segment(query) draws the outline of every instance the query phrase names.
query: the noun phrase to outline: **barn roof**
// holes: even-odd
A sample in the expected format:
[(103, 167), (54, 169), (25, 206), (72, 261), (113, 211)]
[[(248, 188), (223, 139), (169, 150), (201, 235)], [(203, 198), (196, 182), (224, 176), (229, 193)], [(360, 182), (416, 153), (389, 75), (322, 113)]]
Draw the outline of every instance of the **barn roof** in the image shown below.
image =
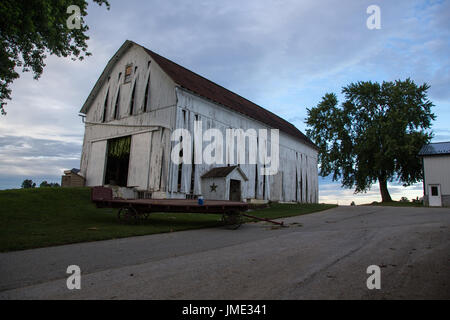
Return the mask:
[(442, 142), (438, 143), (433, 143), (423, 146), (419, 153), (419, 156), (424, 156), (441, 155), (445, 155), (450, 154), (450, 142)]
[(238, 170), (245, 180), (248, 180), (247, 176), (244, 173), (238, 166), (227, 166), (225, 167), (216, 167), (207, 172), (203, 175), (202, 174), (202, 178), (209, 178), (222, 177), (226, 177), (230, 174), (236, 169)]
[(171, 78), (175, 83), (184, 88), (199, 95), (259, 121), (301, 140), (311, 146), (317, 149), (317, 147), (311, 140), (292, 124), (273, 113), (229, 90), (169, 60), (150, 50), (143, 47), (144, 49)]
[(292, 124), (271, 112), (227, 89), (189, 70), (166, 58), (154, 52), (131, 41), (127, 40), (108, 63), (100, 78), (97, 82), (82, 108), (80, 113), (86, 113), (94, 97), (100, 89), (101, 85), (117, 60), (125, 53), (127, 49), (133, 45), (137, 45), (144, 49), (173, 81), (179, 86), (207, 99), (266, 124), (272, 128), (277, 129), (291, 136), (300, 140), (314, 148), (319, 149), (311, 140)]

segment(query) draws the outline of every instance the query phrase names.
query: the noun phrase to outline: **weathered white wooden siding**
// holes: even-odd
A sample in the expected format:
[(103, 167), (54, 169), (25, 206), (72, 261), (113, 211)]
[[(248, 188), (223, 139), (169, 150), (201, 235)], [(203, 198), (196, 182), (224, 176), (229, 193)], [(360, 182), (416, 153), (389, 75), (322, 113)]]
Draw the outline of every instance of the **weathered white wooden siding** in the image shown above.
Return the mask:
[[(228, 200), (229, 198), (229, 185), (227, 185), (227, 179), (224, 177), (212, 177), (210, 178), (206, 178), (201, 180), (202, 188), (202, 195), (205, 199), (214, 200)], [(217, 186), (215, 191), (211, 191), (210, 187), (213, 183)]]
[[(244, 198), (268, 199), (282, 201), (297, 201), (313, 203), (318, 201), (317, 156), (317, 151), (299, 140), (280, 131), (280, 165), (278, 174), (274, 176), (265, 176), (260, 174), (261, 164), (254, 165), (246, 164), (240, 166), (249, 180), (245, 185), (242, 194)], [(194, 117), (202, 121), (203, 132), (210, 128), (219, 129), (225, 138), (227, 128), (239, 128), (245, 131), (249, 129), (271, 129), (268, 126), (253, 119), (195, 95), (180, 88), (176, 88), (178, 105), (176, 116), (176, 128), (185, 128), (192, 132)], [(182, 186), (178, 191), (178, 165), (172, 165), (169, 191), (174, 193), (181, 192), (189, 193), (192, 165), (182, 165)], [(213, 167), (221, 165), (209, 165), (204, 163), (195, 165), (195, 181), (194, 194), (198, 195), (202, 194), (200, 177)], [(202, 150), (210, 142), (203, 142)], [(248, 142), (246, 146), (247, 161), (248, 163)], [(267, 142), (270, 150), (270, 135)], [(226, 154), (225, 148), (222, 154)], [(191, 139), (193, 140), (193, 133)]]

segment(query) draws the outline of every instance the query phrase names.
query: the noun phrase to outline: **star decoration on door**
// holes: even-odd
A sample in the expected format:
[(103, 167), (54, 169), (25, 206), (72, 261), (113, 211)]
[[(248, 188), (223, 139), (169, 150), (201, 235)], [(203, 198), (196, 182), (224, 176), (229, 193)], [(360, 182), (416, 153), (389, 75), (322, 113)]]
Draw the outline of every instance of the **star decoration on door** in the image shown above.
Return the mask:
[(214, 183), (211, 185), (210, 186), (210, 190), (211, 188), (210, 192), (216, 192), (216, 190), (218, 186)]

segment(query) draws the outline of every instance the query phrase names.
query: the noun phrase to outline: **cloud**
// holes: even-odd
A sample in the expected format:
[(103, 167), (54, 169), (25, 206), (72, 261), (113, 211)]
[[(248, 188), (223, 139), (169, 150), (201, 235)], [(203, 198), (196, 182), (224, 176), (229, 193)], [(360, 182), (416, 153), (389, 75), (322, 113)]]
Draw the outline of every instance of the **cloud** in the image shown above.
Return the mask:
[(0, 136), (0, 188), (4, 188), (19, 187), (18, 181), (27, 178), (32, 178), (41, 177), (58, 181), (64, 170), (79, 166), (81, 144), (74, 142), (62, 142), (57, 140), (39, 139), (28, 137), (6, 136)]
[(433, 141), (436, 142), (443, 142), (450, 141), (450, 129), (445, 129), (437, 128), (439, 129), (434, 129), (434, 137)]

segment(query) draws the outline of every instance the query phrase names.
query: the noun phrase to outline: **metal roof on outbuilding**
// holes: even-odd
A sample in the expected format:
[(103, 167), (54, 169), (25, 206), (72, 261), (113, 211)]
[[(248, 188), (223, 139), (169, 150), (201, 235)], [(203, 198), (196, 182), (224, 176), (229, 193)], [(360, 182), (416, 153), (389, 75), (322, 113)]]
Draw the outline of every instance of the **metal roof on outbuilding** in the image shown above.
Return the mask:
[(442, 142), (438, 143), (433, 143), (423, 146), (418, 155), (422, 156), (445, 155), (450, 154), (450, 142)]
[(244, 180), (248, 180), (247, 176), (245, 174), (240, 168), (239, 166), (229, 166), (225, 167), (216, 167), (212, 169), (203, 175), (202, 174), (202, 178), (209, 178), (222, 177), (226, 177), (230, 174), (236, 169), (238, 170), (241, 175), (244, 179)]

